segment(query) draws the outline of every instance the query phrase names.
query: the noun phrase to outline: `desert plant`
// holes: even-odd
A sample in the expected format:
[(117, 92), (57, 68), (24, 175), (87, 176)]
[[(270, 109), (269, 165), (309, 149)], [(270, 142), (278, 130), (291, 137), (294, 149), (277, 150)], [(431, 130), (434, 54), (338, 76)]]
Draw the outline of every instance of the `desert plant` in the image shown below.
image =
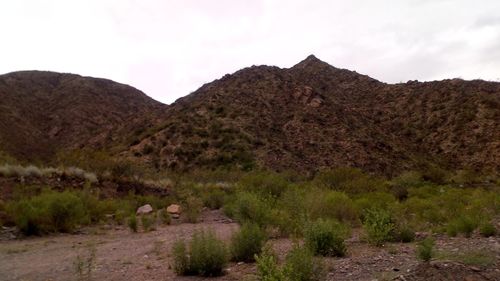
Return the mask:
[(343, 222), (347, 222), (354, 223), (358, 221), (358, 213), (352, 200), (343, 192), (331, 191), (324, 191), (316, 190), (307, 195), (308, 210), (310, 208), (310, 215), (312, 219), (323, 218), (335, 219)]
[(130, 229), (134, 232), (137, 232), (138, 230), (137, 218), (135, 214), (133, 214), (129, 217), (128, 221), (128, 225)]
[(355, 205), (360, 215), (361, 219), (363, 219), (367, 211), (374, 209), (380, 209), (389, 210), (396, 204), (397, 200), (392, 194), (384, 192), (370, 192), (361, 194), (357, 197), (355, 201)]
[(388, 211), (381, 209), (372, 209), (367, 211), (364, 218), (363, 227), (367, 235), (368, 241), (372, 244), (378, 246), (382, 246), (384, 242), (389, 241), (393, 238), (393, 233), (395, 228), (395, 224), (393, 223), (391, 215)]
[(328, 220), (319, 219), (309, 225), (305, 232), (305, 242), (314, 255), (343, 257), (346, 253), (346, 246), (344, 242), (346, 234), (346, 227), (340, 223)]
[(201, 199), (198, 198), (193, 196), (189, 196), (186, 200), (184, 210), (186, 221), (190, 223), (195, 223), (197, 222), (200, 215), (203, 207), (203, 203)]
[(479, 233), (484, 237), (488, 237), (495, 236), (497, 231), (496, 230), (495, 226), (491, 223), (490, 222), (486, 222), (481, 225), (479, 229)]
[(470, 237), (475, 229), (478, 227), (478, 222), (469, 216), (465, 215), (462, 215), (449, 222), (446, 227), (446, 230), (449, 236), (455, 236), (459, 233), (463, 233), (466, 238)]
[(257, 171), (246, 174), (239, 182), (239, 185), (243, 190), (254, 193), (264, 196), (278, 197), (285, 191), (289, 184), (286, 179), (277, 173), (260, 171)]
[(224, 191), (222, 189), (215, 187), (207, 187), (207, 191), (206, 189), (202, 194), (203, 202), (205, 207), (212, 209), (220, 209), (224, 204), (224, 199), (226, 195)]
[(153, 217), (148, 215), (143, 215), (142, 217), (141, 215), (141, 220), (142, 226), (144, 231), (147, 232), (154, 230), (155, 230), (155, 221)]
[(227, 252), (224, 244), (225, 243), (218, 239), (213, 231), (203, 231), (194, 233), (190, 246), (190, 267), (192, 271), (204, 276), (217, 276), (222, 274), (227, 261)]
[(231, 240), (231, 251), (232, 259), (235, 261), (253, 262), (256, 255), (260, 254), (263, 245), (265, 241), (266, 235), (264, 231), (256, 224), (246, 223), (241, 228), (238, 232), (234, 233)]
[(408, 194), (408, 189), (414, 187), (418, 187), (424, 184), (421, 173), (414, 171), (408, 171), (401, 174), (397, 177), (391, 180), (390, 189), (392, 193), (397, 199), (402, 200), (407, 198)]
[(348, 167), (340, 167), (335, 169), (320, 171), (315, 177), (313, 181), (314, 184), (320, 187), (345, 192), (348, 194), (357, 194), (367, 192), (373, 192), (385, 189), (383, 180), (363, 173), (360, 169)]
[(427, 237), (427, 238), (418, 243), (417, 250), (417, 257), (421, 260), (425, 262), (429, 262), (432, 258), (434, 254), (434, 250), (433, 250), (435, 242), (434, 241), (431, 237)]
[(230, 202), (224, 206), (224, 210), (227, 215), (234, 218), (240, 222), (240, 223), (251, 222), (255, 223), (262, 227), (268, 225), (270, 221), (269, 212), (271, 209), (267, 201), (266, 201), (257, 195), (253, 193), (245, 192), (237, 192), (232, 199), (227, 201)]
[(89, 220), (81, 199), (73, 193), (66, 191), (64, 192), (48, 192), (26, 199), (22, 199), (18, 201), (9, 203), (7, 207), (8, 211), (21, 231), (27, 235), (39, 234), (56, 231), (65, 232), (70, 232), (74, 230), (77, 225), (84, 223)]
[(92, 243), (87, 246), (88, 253), (85, 255), (78, 254), (74, 262), (75, 272), (77, 275), (78, 280), (92, 280), (92, 272), (94, 269), (96, 261), (96, 249), (95, 244)]
[(406, 225), (401, 225), (403, 226), (398, 226), (396, 230), (395, 237), (394, 237), (396, 241), (405, 243), (409, 243), (414, 241), (415, 237), (415, 231), (408, 226)]
[(315, 259), (311, 251), (306, 247), (295, 245), (294, 247), (288, 254), (285, 261), (285, 265), (283, 269), (283, 272), (286, 278), (285, 280), (292, 281), (312, 281), (323, 280), (325, 276), (322, 262), (318, 259)]
[(227, 251), (224, 242), (218, 239), (213, 231), (198, 231), (194, 233), (189, 245), (189, 249), (187, 249), (183, 241), (177, 241), (174, 245), (172, 251), (174, 258), (174, 270), (177, 274), (182, 275), (220, 276), (227, 262)]
[(164, 209), (162, 209), (157, 212), (157, 214), (158, 218), (161, 223), (161, 224), (168, 225), (171, 223), (171, 217), (169, 213)]
[(260, 255), (256, 255), (255, 258), (257, 266), (257, 270), (260, 280), (265, 281), (286, 281), (285, 276), (282, 269), (278, 265), (276, 256), (269, 247), (266, 247)]
[(172, 249), (173, 263), (173, 268), (174, 272), (178, 275), (189, 275), (190, 271), (189, 258), (188, 248), (187, 250), (186, 243), (182, 240), (179, 240), (175, 241)]

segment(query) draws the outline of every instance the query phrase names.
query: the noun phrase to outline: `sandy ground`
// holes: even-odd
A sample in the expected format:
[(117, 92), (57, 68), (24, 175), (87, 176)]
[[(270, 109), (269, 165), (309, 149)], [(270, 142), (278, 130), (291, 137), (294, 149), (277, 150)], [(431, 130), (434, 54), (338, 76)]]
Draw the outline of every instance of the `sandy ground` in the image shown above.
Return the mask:
[[(231, 235), (239, 226), (226, 218), (218, 211), (208, 211), (203, 214), (201, 222), (196, 224), (176, 224), (158, 227), (155, 231), (144, 233), (132, 233), (125, 227), (103, 227), (86, 229), (80, 234), (66, 234), (0, 241), (0, 281), (21, 280), (61, 281), (74, 280), (222, 280), (255, 280), (255, 265), (242, 263), (230, 263), (224, 276), (213, 278), (189, 277), (178, 277), (171, 270), (169, 253), (173, 242), (180, 238), (189, 239), (194, 231), (201, 229), (213, 229), (220, 238), (229, 241)], [(381, 248), (369, 246), (360, 239), (358, 232), (354, 231), (353, 237), (347, 241), (349, 254), (343, 258), (324, 258), (328, 280), (500, 280), (500, 242), (498, 237), (490, 238), (475, 237), (467, 239), (459, 238), (437, 237), (437, 249), (451, 254), (474, 250), (492, 253), (495, 263), (484, 266), (466, 265), (452, 261), (442, 261), (423, 264), (416, 260), (415, 244), (389, 244)], [(276, 239), (270, 241), (282, 260), (293, 244), (289, 239)], [(77, 272), (77, 264), (86, 265), (94, 250), (96, 254), (91, 263), (91, 279)]]

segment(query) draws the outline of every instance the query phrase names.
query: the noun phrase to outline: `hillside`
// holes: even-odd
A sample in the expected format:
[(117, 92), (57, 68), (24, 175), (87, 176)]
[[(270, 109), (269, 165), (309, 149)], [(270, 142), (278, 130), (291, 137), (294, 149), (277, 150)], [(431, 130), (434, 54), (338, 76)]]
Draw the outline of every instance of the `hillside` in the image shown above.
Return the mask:
[(25, 71), (0, 75), (0, 149), (16, 158), (29, 161), (38, 160), (51, 160), (58, 151), (68, 151), (85, 148), (94, 149), (107, 149), (128, 142), (133, 132), (155, 124), (162, 111), (166, 106), (153, 100), (137, 89), (105, 79), (83, 77), (78, 75), (36, 71)]
[(473, 169), (500, 173), (500, 83), (481, 81), (466, 81), (458, 79), (422, 83), (415, 81), (398, 84), (387, 84), (349, 70), (335, 68), (313, 56), (288, 69), (269, 66), (253, 66), (222, 77), (167, 106), (153, 100), (137, 89), (108, 80), (85, 77), (71, 74), (32, 71), (12, 73), (0, 76), (0, 150), (22, 160), (52, 160), (58, 152), (86, 149), (90, 151), (103, 149), (118, 157), (145, 164), (160, 170), (170, 169), (183, 171), (198, 168), (210, 168), (226, 166), (245, 168), (264, 167), (279, 171), (288, 170), (312, 172), (325, 167), (352, 166), (380, 174), (391, 175), (406, 170), (437, 166), (448, 169)]
[(162, 125), (150, 136), (131, 148), (129, 155), (163, 168), (188, 169), (201, 166), (238, 165), (245, 168), (257, 165), (279, 170), (313, 171), (323, 167), (340, 166), (355, 166), (374, 172), (388, 174), (425, 165), (437, 165), (451, 169), (464, 168), (484, 169), (498, 172), (500, 165), (500, 83), (477, 81), (450, 80), (423, 83), (411, 81), (405, 84), (387, 84), (358, 73), (330, 66), (313, 56), (288, 69), (268, 66), (252, 66), (204, 85), (193, 93), (179, 100), (170, 107)]

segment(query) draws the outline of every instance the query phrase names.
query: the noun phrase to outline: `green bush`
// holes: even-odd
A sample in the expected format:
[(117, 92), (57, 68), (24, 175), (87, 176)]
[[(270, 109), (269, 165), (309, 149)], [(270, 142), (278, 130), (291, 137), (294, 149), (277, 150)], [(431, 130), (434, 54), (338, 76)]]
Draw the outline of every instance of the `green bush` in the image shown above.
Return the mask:
[(384, 242), (392, 240), (395, 228), (395, 224), (393, 223), (391, 215), (388, 211), (381, 209), (373, 209), (367, 211), (364, 218), (363, 227), (367, 235), (368, 241), (373, 244), (377, 246), (382, 246)]
[(368, 210), (377, 209), (381, 209), (388, 210), (392, 208), (397, 202), (397, 200), (392, 194), (383, 192), (372, 192), (368, 193), (360, 194), (356, 199), (354, 203), (362, 219), (364, 219), (365, 214)]
[(243, 190), (254, 193), (264, 196), (268, 196), (277, 198), (286, 190), (289, 185), (288, 181), (284, 177), (279, 174), (273, 172), (261, 171), (255, 171), (257, 172), (252, 172), (242, 177), (238, 184)]
[(487, 223), (482, 224), (479, 229), (480, 234), (484, 237), (488, 237), (495, 236), (497, 231), (496, 230), (495, 226), (491, 223), (487, 222)]
[(269, 247), (266, 247), (260, 255), (255, 255), (255, 257), (259, 279), (263, 281), (286, 281), (286, 279), (282, 269), (278, 265), (276, 256)]
[(66, 191), (61, 193), (57, 192), (47, 192), (31, 198), (9, 203), (7, 207), (8, 212), (16, 224), (23, 233), (27, 235), (40, 234), (57, 231), (62, 232), (71, 232), (80, 224), (88, 222), (88, 216), (81, 200), (76, 194)]
[(185, 216), (187, 222), (192, 223), (196, 223), (201, 214), (203, 207), (203, 202), (199, 198), (192, 196), (191, 196), (186, 199), (185, 205), (186, 207), (184, 212)]
[(261, 249), (265, 242), (266, 236), (265, 232), (256, 224), (247, 223), (242, 226), (240, 230), (233, 235), (231, 241), (231, 251), (232, 259), (235, 261), (253, 262), (255, 256), (261, 253)]
[(475, 229), (478, 227), (478, 223), (476, 220), (469, 216), (465, 215), (462, 215), (457, 218), (452, 220), (448, 223), (446, 227), (446, 231), (448, 235), (453, 237), (460, 233), (464, 234), (465, 237), (470, 237)]
[(263, 281), (317, 281), (325, 279), (325, 272), (321, 260), (315, 258), (311, 252), (307, 247), (302, 247), (295, 245), (293, 249), (288, 254), (286, 258), (285, 263), (282, 267), (278, 266), (277, 259), (275, 255), (270, 248), (266, 248), (260, 256), (256, 256), (257, 268), (259, 279)]
[(344, 242), (346, 234), (346, 227), (337, 222), (320, 219), (310, 224), (305, 232), (305, 242), (314, 255), (333, 256), (343, 257), (346, 253), (346, 246)]
[(303, 247), (295, 246), (288, 254), (286, 258), (285, 265), (283, 269), (284, 274), (286, 278), (285, 280), (292, 281), (312, 281), (323, 280), (325, 276), (322, 262), (318, 259), (315, 259), (311, 251), (307, 247)]
[(229, 200), (230, 203), (225, 205), (224, 210), (227, 215), (235, 219), (241, 223), (250, 222), (255, 223), (262, 227), (268, 225), (270, 221), (270, 216), (269, 216), (271, 208), (268, 203), (257, 195), (253, 193), (245, 192), (237, 192), (231, 200)]
[(358, 221), (358, 213), (352, 200), (343, 192), (331, 191), (326, 192), (317, 190), (316, 193), (311, 193), (308, 197), (307, 203), (309, 204), (308, 209), (310, 209), (310, 214), (312, 219), (324, 218), (335, 219), (342, 222), (349, 222), (354, 223)]
[(224, 191), (222, 189), (215, 187), (207, 187), (207, 191), (206, 189), (202, 194), (203, 205), (212, 210), (219, 209), (224, 205), (224, 200), (226, 195)]
[(224, 268), (227, 262), (227, 252), (224, 243), (216, 237), (213, 231), (200, 231), (195, 232), (190, 243), (189, 252), (186, 247), (183, 241), (177, 241), (174, 245), (172, 252), (174, 259), (174, 270), (177, 274), (182, 275), (221, 276)]
[(158, 220), (159, 220), (161, 224), (165, 225), (169, 225), (171, 222), (171, 218), (170, 214), (165, 210), (167, 209), (162, 209), (157, 212)]
[(421, 260), (425, 262), (427, 262), (431, 260), (434, 254), (434, 250), (433, 250), (435, 242), (432, 238), (428, 237), (420, 242), (417, 247), (417, 257)]
[(188, 250), (184, 241), (180, 240), (176, 241), (175, 241), (172, 249), (173, 263), (173, 268), (174, 272), (178, 275), (190, 275), (190, 271), (189, 256)]
[(409, 171), (403, 173), (397, 177), (392, 180), (390, 186), (391, 192), (397, 199), (402, 200), (407, 198), (408, 194), (408, 189), (411, 188), (422, 186), (424, 183), (422, 176), (419, 172), (413, 171)]
[(360, 169), (348, 167), (342, 167), (334, 169), (322, 171), (317, 174), (313, 180), (313, 183), (319, 187), (333, 190), (346, 192), (348, 194), (358, 194), (368, 192), (372, 192), (385, 190), (386, 188), (383, 180), (363, 173)]
[(395, 237), (394, 237), (397, 242), (409, 243), (414, 241), (415, 239), (415, 231), (413, 231), (410, 227), (405, 225), (406, 226), (399, 226), (397, 227)]
[(153, 217), (148, 215), (143, 215), (142, 217), (141, 215), (141, 220), (142, 226), (144, 231), (147, 232), (154, 230), (155, 230), (155, 221)]
[(138, 230), (137, 218), (135, 214), (133, 214), (129, 217), (128, 221), (128, 225), (130, 229), (134, 232), (137, 232)]

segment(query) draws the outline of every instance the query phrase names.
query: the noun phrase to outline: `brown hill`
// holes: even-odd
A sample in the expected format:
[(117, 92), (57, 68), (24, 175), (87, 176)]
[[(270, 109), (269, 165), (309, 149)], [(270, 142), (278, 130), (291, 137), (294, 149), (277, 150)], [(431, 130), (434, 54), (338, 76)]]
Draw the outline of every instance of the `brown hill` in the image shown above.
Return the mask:
[(465, 81), (457, 79), (423, 83), (412, 81), (402, 84), (387, 84), (349, 70), (335, 68), (313, 56), (288, 69), (268, 66), (251, 66), (204, 85), (200, 89), (168, 106), (156, 102), (134, 88), (107, 80), (47, 72), (19, 72), (0, 76), (0, 149), (18, 158), (31, 159), (51, 159), (58, 151), (84, 148), (109, 150), (116, 155), (160, 169), (187, 170), (202, 167), (237, 166), (244, 169), (259, 166), (279, 170), (314, 171), (324, 167), (353, 166), (377, 173), (392, 174), (405, 170), (435, 165), (450, 169), (470, 168), (500, 173), (500, 83), (481, 81)]
[(151, 135), (132, 147), (128, 155), (151, 163), (160, 168), (188, 169), (202, 166), (211, 167), (236, 164), (242, 167), (257, 165), (279, 170), (312, 171), (323, 167), (340, 166), (354, 166), (378, 173), (390, 174), (424, 165), (437, 165), (451, 169), (466, 168), (483, 169), (498, 172), (500, 165), (500, 83), (477, 81), (450, 80), (421, 83), (411, 81), (405, 84), (388, 85), (358, 73), (333, 67), (311, 56), (303, 61), (289, 69), (266, 66), (254, 66), (223, 77), (203, 86), (195, 92), (175, 102), (168, 110), (162, 125), (154, 130)]
[(25, 71), (0, 75), (0, 150), (20, 159), (31, 161), (36, 160), (49, 160), (59, 151), (85, 148), (96, 149), (115, 147), (124, 142), (129, 140), (135, 130), (140, 130), (144, 126), (152, 126), (165, 106), (153, 100), (135, 88), (108, 80), (84, 77), (78, 75), (36, 71)]

